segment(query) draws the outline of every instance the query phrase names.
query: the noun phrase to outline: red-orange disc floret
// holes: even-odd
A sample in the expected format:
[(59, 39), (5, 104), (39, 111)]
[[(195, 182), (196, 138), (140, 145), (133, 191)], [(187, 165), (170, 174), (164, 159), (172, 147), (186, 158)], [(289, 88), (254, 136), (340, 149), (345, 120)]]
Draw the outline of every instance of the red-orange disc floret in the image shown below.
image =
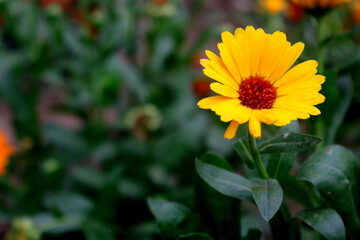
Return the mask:
[(239, 95), (240, 93), (239, 99), (242, 105), (252, 109), (271, 109), (275, 101), (277, 96), (276, 89), (272, 84), (263, 77), (259, 76), (251, 76), (243, 81), (240, 85)]

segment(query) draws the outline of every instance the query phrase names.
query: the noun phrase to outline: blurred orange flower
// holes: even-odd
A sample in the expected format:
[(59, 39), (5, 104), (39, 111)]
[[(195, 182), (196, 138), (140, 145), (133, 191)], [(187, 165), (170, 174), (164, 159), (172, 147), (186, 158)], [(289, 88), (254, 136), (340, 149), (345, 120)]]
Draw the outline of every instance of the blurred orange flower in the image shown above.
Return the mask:
[(273, 14), (277, 14), (285, 10), (287, 5), (287, 1), (285, 0), (260, 0), (260, 6), (268, 12), (268, 13)]
[(354, 2), (353, 0), (352, 11), (352, 17), (355, 23), (360, 23), (360, 0), (355, 0)]
[(308, 9), (325, 8), (330, 8), (352, 1), (350, 0), (290, 0), (293, 2), (303, 7)]
[(0, 174), (4, 174), (6, 170), (6, 166), (8, 162), (9, 157), (13, 154), (14, 150), (12, 145), (10, 145), (4, 133), (0, 130)]
[(303, 18), (304, 14), (304, 9), (300, 6), (299, 5), (294, 3), (290, 3), (288, 6), (286, 14), (288, 18), (295, 22), (297, 22)]

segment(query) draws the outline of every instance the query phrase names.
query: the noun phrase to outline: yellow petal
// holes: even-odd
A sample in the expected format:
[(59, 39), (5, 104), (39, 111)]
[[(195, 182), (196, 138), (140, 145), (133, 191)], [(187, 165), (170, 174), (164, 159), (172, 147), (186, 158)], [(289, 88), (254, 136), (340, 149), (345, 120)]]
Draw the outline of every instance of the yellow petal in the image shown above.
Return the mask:
[(235, 121), (232, 121), (226, 130), (224, 134), (224, 138), (230, 139), (234, 138), (234, 137), (236, 134), (237, 128), (238, 130), (239, 123)]
[(207, 50), (206, 53), (209, 59), (202, 59), (200, 60), (200, 64), (205, 68), (204, 71), (205, 75), (219, 82), (230, 86), (236, 90), (238, 90), (238, 84), (233, 78), (221, 59), (215, 54), (210, 51)]
[(227, 97), (233, 98), (237, 98), (239, 97), (239, 93), (231, 88), (225, 85), (218, 83), (214, 82), (216, 83), (211, 83), (210, 86), (211, 90), (215, 91), (214, 92)]
[(223, 102), (223, 103), (216, 105), (215, 105), (210, 109), (213, 111), (218, 115), (221, 115), (219, 116), (226, 114), (231, 111), (238, 105), (240, 101), (237, 99), (231, 99), (229, 100)]
[(233, 120), (235, 120), (240, 124), (242, 124), (248, 121), (252, 113), (252, 110), (240, 104), (239, 104), (236, 106), (230, 111), (221, 115), (221, 121), (226, 122)]
[(260, 67), (260, 72), (259, 74), (267, 79), (269, 78), (271, 74), (274, 70), (277, 64), (281, 59), (284, 54), (285, 50), (290, 47), (290, 43), (286, 40), (286, 35), (283, 33), (278, 31), (268, 37), (267, 45), (263, 47), (261, 55), (260, 64), (259, 69)]
[(310, 105), (316, 105), (324, 102), (325, 101), (325, 97), (321, 94), (317, 94), (315, 97), (307, 99), (302, 101), (302, 103)]
[[(287, 110), (294, 113), (304, 113), (314, 115), (319, 115), (320, 113), (320, 112), (316, 107), (299, 102), (280, 101), (276, 101), (274, 104), (274, 108), (278, 108)], [(301, 118), (303, 117), (298, 117)]]
[(253, 115), (252, 115), (249, 121), (249, 131), (252, 136), (256, 138), (261, 138), (261, 125), (258, 119)]
[(316, 75), (318, 63), (314, 60), (309, 60), (307, 61), (299, 64), (291, 69), (279, 79), (273, 83), (275, 87), (279, 88), (285, 85), (294, 84), (296, 84), (300, 82), (307, 81)]
[(254, 113), (255, 117), (261, 122), (268, 124), (273, 124), (275, 120), (276, 120), (274, 115), (270, 109), (264, 109), (262, 110), (255, 110)]
[(220, 52), (221, 59), (222, 59), (229, 72), (230, 72), (234, 80), (239, 83), (239, 81), (240, 83), (242, 78), (238, 69), (237, 63), (233, 57), (232, 53), (232, 49), (227, 45), (224, 43), (220, 43), (217, 45)]
[(273, 124), (277, 126), (284, 126), (288, 124), (292, 121), (297, 119), (297, 116), (293, 113), (283, 109), (272, 109), (270, 110), (274, 116), (275, 120)]
[(248, 59), (248, 56), (241, 49), (239, 44), (236, 40), (235, 36), (229, 32), (223, 32), (221, 36), (222, 36), (222, 40), (224, 44), (228, 46), (231, 50), (232, 57), (234, 60), (236, 64), (239, 73), (241, 77), (242, 78), (237, 81), (240, 84), (241, 80), (245, 79), (250, 76), (250, 67)]
[(250, 61), (251, 75), (254, 76), (259, 75), (261, 74), (260, 69), (260, 61), (262, 54), (263, 49), (268, 41), (269, 35), (264, 32), (263, 29), (260, 28), (256, 30), (255, 29), (251, 27), (247, 27), (245, 31), (247, 39), (249, 46), (249, 55)]
[(304, 48), (304, 44), (300, 42), (299, 42), (290, 47), (287, 47), (284, 52), (279, 61), (278, 61), (274, 70), (269, 77), (269, 82), (274, 82), (283, 76), (294, 63), (298, 58), (302, 52)]
[(230, 99), (229, 98), (222, 96), (212, 96), (200, 100), (197, 104), (200, 108), (205, 109), (209, 109), (226, 101)]

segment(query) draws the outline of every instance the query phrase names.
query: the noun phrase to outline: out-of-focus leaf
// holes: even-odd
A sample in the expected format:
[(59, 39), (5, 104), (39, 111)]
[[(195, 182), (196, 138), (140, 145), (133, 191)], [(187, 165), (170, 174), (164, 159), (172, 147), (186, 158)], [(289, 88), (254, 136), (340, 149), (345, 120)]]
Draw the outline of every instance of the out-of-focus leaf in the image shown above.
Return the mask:
[(73, 170), (72, 175), (73, 178), (80, 183), (86, 186), (97, 189), (101, 188), (104, 184), (106, 180), (106, 175), (103, 173), (94, 169), (86, 167), (78, 167)]
[(86, 239), (93, 240), (114, 240), (116, 239), (114, 234), (113, 233), (109, 228), (104, 225), (101, 224), (91, 219), (84, 223), (82, 227), (86, 236)]
[(264, 142), (259, 146), (259, 150), (261, 154), (267, 154), (287, 152), (297, 152), (307, 150), (321, 141), (321, 139), (317, 137), (311, 135), (296, 133), (290, 132), (292, 133), (286, 133), (284, 134)]
[(148, 198), (147, 201), (149, 207), (156, 220), (162, 229), (172, 229), (178, 225), (183, 222), (190, 213), (190, 210), (185, 206), (179, 203), (170, 201), (164, 199), (156, 198)]
[(245, 178), (239, 175), (234, 173), (203, 162), (200, 160), (196, 160), (196, 169), (201, 178), (208, 184), (215, 189), (224, 195), (234, 197), (243, 200), (252, 201), (251, 189), (251, 185), (249, 181)]
[(360, 48), (356, 44), (353, 37), (349, 34), (340, 34), (336, 35), (332, 35), (324, 41), (324, 45), (326, 45), (327, 54), (327, 58), (330, 63), (335, 67), (338, 72), (350, 67), (360, 61)]
[[(239, 239), (239, 218), (238, 214), (239, 210), (240, 202), (236, 199), (223, 195), (211, 187), (198, 176), (196, 179), (195, 190), (195, 200), (196, 208), (200, 216), (202, 222), (209, 230), (211, 235), (214, 239), (231, 240)], [(232, 171), (232, 168), (226, 160), (213, 153), (205, 153), (200, 160), (201, 162), (213, 165), (225, 170)]]
[(325, 138), (327, 144), (333, 144), (335, 141), (336, 134), (340, 126), (344, 119), (346, 113), (350, 105), (352, 99), (353, 93), (353, 85), (352, 80), (350, 76), (343, 76), (338, 79), (337, 80), (337, 86), (340, 91), (341, 89), (340, 95), (341, 93), (341, 96), (338, 100), (336, 105), (337, 107), (336, 108), (332, 107), (332, 115), (330, 119), (331, 123), (327, 128), (327, 135), (326, 140)]
[(246, 137), (243, 137), (234, 143), (234, 147), (236, 151), (242, 160), (246, 163), (249, 168), (253, 169), (254, 167), (253, 162), (253, 158), (251, 152), (250, 152), (248, 143), (246, 139)]
[(85, 218), (88, 213), (92, 210), (93, 206), (92, 202), (81, 195), (75, 193), (69, 192), (59, 192), (61, 193), (51, 194), (45, 197), (45, 203), (48, 207), (57, 211), (65, 215), (72, 215), (76, 214), (80, 216)]
[(56, 146), (59, 150), (63, 152), (63, 154), (66, 152), (76, 157), (77, 156), (84, 153), (88, 150), (87, 145), (83, 138), (81, 138), (79, 134), (73, 131), (68, 130), (62, 127), (58, 126), (54, 124), (48, 124), (43, 128), (44, 134), (44, 138), (47, 142), (49, 144)]
[(345, 227), (343, 222), (341, 218), (335, 210), (331, 209), (307, 209), (309, 210), (304, 210), (298, 213), (295, 217), (302, 220), (317, 231), (323, 235), (326, 239), (331, 240), (346, 240), (345, 233)]
[(45, 233), (61, 234), (80, 229), (82, 223), (83, 223), (84, 219), (82, 216), (78, 215), (68, 215), (60, 218), (52, 215), (48, 213), (40, 213), (32, 217), (33, 221), (36, 226), (36, 227), (40, 232)]
[(153, 59), (150, 61), (152, 69), (155, 71), (159, 71), (163, 68), (164, 68), (165, 61), (174, 48), (174, 42), (173, 38), (169, 35), (162, 35), (160, 36), (159, 36), (155, 39), (155, 43), (153, 55)]
[(112, 64), (114, 70), (117, 69), (117, 70), (121, 75), (121, 80), (127, 84), (132, 91), (138, 98), (140, 101), (144, 101), (146, 98), (148, 94), (148, 90), (141, 75), (138, 68), (135, 67), (125, 60), (118, 57), (112, 59), (113, 63)]
[(283, 200), (283, 191), (280, 185), (276, 179), (269, 179), (265, 180), (265, 179), (254, 178), (251, 182), (252, 186), (252, 194), (256, 204), (258, 207), (261, 214), (266, 221), (269, 221), (276, 213), (280, 207)]
[(177, 239), (182, 240), (213, 240), (213, 238), (206, 234), (200, 233), (190, 233), (192, 234), (182, 235)]
[(342, 146), (334, 145), (322, 149), (313, 154), (300, 168), (296, 178), (307, 181), (313, 184), (320, 194), (322, 198), (328, 205), (339, 213), (344, 221), (349, 227), (348, 231), (352, 231), (354, 236), (358, 236), (360, 232), (360, 224), (356, 206), (355, 203), (359, 202), (360, 163), (352, 153), (352, 152)]

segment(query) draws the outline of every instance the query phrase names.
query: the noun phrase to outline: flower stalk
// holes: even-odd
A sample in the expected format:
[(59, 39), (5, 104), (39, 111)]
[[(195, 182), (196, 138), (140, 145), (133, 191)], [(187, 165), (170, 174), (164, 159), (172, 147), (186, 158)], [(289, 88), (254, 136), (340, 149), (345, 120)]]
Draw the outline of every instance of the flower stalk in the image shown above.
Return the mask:
[(254, 137), (248, 131), (248, 135), (247, 135), (251, 153), (253, 157), (254, 163), (254, 165), (259, 174), (261, 178), (265, 179), (269, 179), (269, 176), (266, 170), (260, 155), (256, 145), (256, 142)]

